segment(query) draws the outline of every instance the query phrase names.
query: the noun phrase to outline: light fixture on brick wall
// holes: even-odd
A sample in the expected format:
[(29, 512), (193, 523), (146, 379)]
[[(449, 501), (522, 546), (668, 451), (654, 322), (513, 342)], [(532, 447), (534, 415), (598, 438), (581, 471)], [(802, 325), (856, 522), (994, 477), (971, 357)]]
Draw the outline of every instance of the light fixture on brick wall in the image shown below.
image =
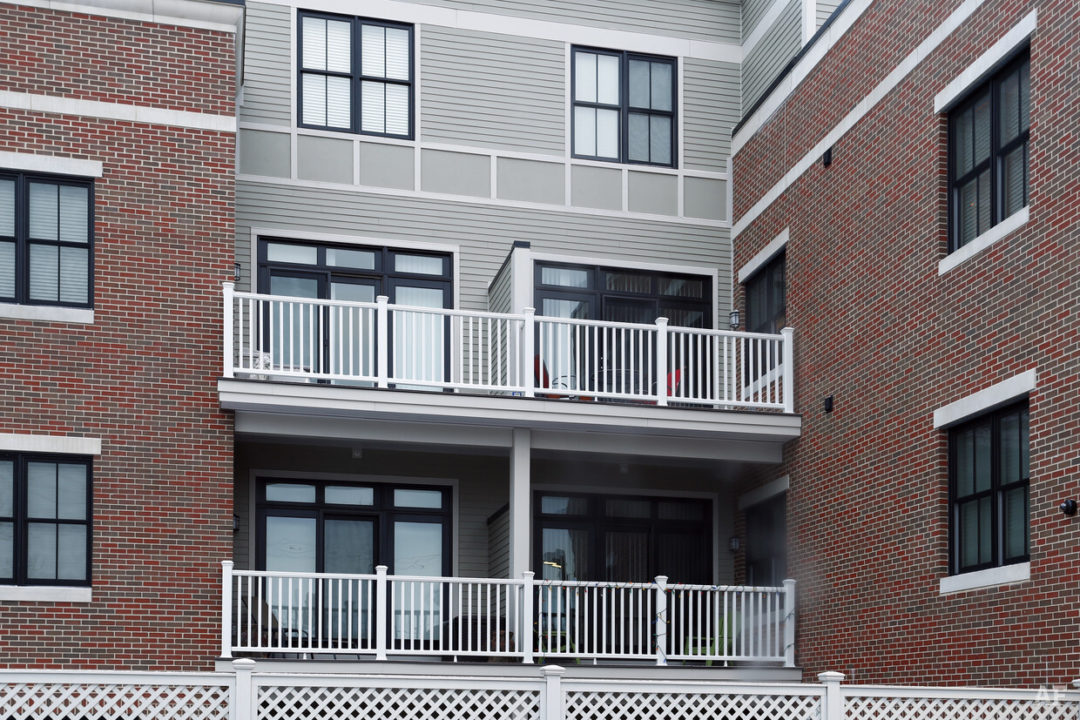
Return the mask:
[(832, 395), (824, 397), (823, 408), (825, 413), (830, 413), (833, 411), (834, 403), (834, 399)]
[(740, 324), (740, 314), (738, 308), (730, 310), (729, 317), (729, 323), (732, 330), (737, 330)]
[(1077, 500), (1072, 499), (1067, 499), (1060, 504), (1059, 508), (1065, 515), (1070, 516), (1076, 515), (1078, 508)]

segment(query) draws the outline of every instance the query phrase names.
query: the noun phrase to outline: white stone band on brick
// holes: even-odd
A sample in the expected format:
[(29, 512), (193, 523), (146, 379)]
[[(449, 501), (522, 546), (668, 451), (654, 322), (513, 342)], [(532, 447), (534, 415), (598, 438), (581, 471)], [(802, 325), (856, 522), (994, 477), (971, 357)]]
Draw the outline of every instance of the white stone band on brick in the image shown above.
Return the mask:
[(1031, 369), (935, 410), (933, 416), (935, 429), (945, 428), (1011, 402), (1027, 395), (1036, 389), (1037, 381), (1037, 373), (1035, 369)]
[(1011, 55), (1023, 46), (1037, 27), (1037, 9), (1033, 9), (1030, 13), (963, 71), (934, 97), (934, 112), (945, 112), (972, 88), (982, 82), (997, 69)]
[(938, 267), (938, 276), (942, 275), (978, 254), (985, 249), (1022, 227), (1029, 221), (1030, 213), (1029, 206), (1023, 208), (951, 253), (940, 261)]
[(743, 283), (763, 266), (785, 247), (789, 240), (789, 228), (785, 228), (780, 234), (771, 241), (749, 261), (738, 270), (738, 282)]
[(1030, 580), (1030, 562), (1026, 562), (991, 568), (985, 570), (959, 574), (941, 578), (939, 585), (939, 593), (943, 594), (1018, 583)]
[(123, 19), (231, 33), (236, 33), (243, 18), (242, 6), (189, 0), (97, 0), (77, 2), (65, 2), (61, 0), (4, 0), (10, 4)]
[(8, 91), (0, 91), (0, 107), (35, 112), (72, 115), (202, 130), (232, 133), (236, 132), (236, 117), (230, 116), (141, 106)]
[(100, 161), (48, 155), (0, 151), (0, 169), (72, 175), (84, 177), (103, 177), (103, 165)]
[(33, 452), (80, 455), (101, 455), (101, 438), (12, 433), (0, 433), (0, 451), (19, 452)]

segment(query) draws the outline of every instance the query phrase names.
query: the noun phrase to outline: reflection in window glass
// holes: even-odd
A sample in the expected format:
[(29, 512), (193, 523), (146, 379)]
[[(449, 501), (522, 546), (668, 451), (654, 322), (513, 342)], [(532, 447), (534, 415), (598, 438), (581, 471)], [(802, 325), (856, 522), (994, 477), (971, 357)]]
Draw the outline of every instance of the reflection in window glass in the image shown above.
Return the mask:
[(311, 503), (315, 502), (315, 489), (314, 485), (282, 483), (271, 483), (266, 486), (266, 498), (268, 501), (289, 502), (296, 502)]
[(554, 267), (543, 266), (541, 269), (541, 284), (546, 285), (575, 288), (585, 288), (589, 287), (589, 271), (585, 269)]
[(580, 515), (585, 514), (588, 510), (588, 502), (587, 498), (571, 496), (559, 496), (543, 495), (540, 502), (542, 514), (573, 515)]
[(439, 490), (394, 489), (394, 505), (398, 507), (408, 507), (438, 509), (443, 507), (443, 492)]
[(588, 561), (589, 547), (589, 531), (557, 528), (545, 528), (542, 532), (542, 580), (576, 580), (593, 579)]
[(267, 243), (267, 259), (272, 262), (282, 262), (308, 264), (317, 264), (317, 248), (313, 246), (279, 243)]
[(374, 501), (374, 492), (372, 487), (327, 486), (325, 489), (325, 502), (329, 504), (364, 505), (371, 505)]
[(637, 518), (649, 518), (651, 514), (651, 502), (647, 500), (634, 499), (630, 498), (612, 498), (605, 501), (605, 514), (610, 517)]
[(326, 249), (326, 262), (327, 266), (352, 268), (361, 269), (374, 269), (375, 265), (375, 252), (364, 250), (351, 250), (331, 247)]
[(431, 275), (444, 275), (444, 258), (440, 257), (395, 253), (394, 257), (395, 263), (395, 272)]

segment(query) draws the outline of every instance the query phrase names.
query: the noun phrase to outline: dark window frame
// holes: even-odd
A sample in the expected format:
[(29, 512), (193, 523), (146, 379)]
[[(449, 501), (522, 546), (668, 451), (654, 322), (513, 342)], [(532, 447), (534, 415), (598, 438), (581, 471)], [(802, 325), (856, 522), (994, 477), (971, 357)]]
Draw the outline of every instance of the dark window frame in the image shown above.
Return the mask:
[[(303, 128), (412, 141), (415, 137), (415, 108), (416, 62), (414, 25), (380, 19), (298, 9), (296, 67), (297, 127)], [(303, 23), (305, 17), (310, 17), (350, 23), (350, 40), (351, 44), (350, 71), (346, 73), (326, 70), (308, 70), (303, 67)], [(407, 81), (384, 77), (366, 76), (361, 73), (362, 39), (362, 29), (363, 25), (405, 30), (409, 33), (409, 77)], [(312, 74), (348, 78), (350, 83), (350, 126), (346, 128), (308, 123), (303, 116), (303, 78), (305, 74)], [(365, 80), (408, 87), (408, 131), (406, 135), (362, 130), (362, 84)]]
[[(779, 332), (786, 323), (787, 307), (786, 297), (787, 291), (786, 250), (781, 250), (743, 282), (746, 314), (745, 325), (747, 331), (774, 334)], [(777, 282), (781, 290), (781, 297), (778, 305), (770, 290)], [(761, 308), (755, 297), (765, 298), (766, 308)]]
[[(673, 57), (576, 45), (571, 47), (571, 81), (570, 96), (571, 154), (572, 158), (604, 162), (659, 167), (678, 168), (678, 106), (679, 90), (678, 59)], [(576, 123), (574, 109), (579, 106), (600, 109), (615, 110), (619, 112), (619, 158), (613, 158), (596, 155), (585, 155), (576, 153)], [(619, 58), (619, 104), (611, 104), (576, 100), (577, 81), (576, 64), (578, 51)], [(634, 60), (670, 64), (672, 71), (672, 85), (671, 112), (631, 106), (629, 96), (629, 63)], [(629, 159), (629, 119), (630, 113), (669, 117), (671, 122), (670, 143), (671, 163), (665, 163)]]
[[(9, 577), (0, 577), (0, 583), (22, 586), (45, 587), (88, 587), (92, 586), (93, 512), (93, 462), (91, 457), (38, 453), (0, 452), (0, 460), (13, 461), (13, 515), (0, 518), (4, 522), (11, 522), (13, 526), (13, 574)], [(28, 478), (27, 467), (31, 462), (40, 462), (73, 465), (84, 465), (86, 469), (86, 511), (85, 520), (53, 518), (49, 519), (41, 518), (36, 520), (59, 525), (78, 525), (86, 528), (86, 563), (83, 580), (31, 578), (27, 577), (28, 571), (29, 524), (35, 520), (29, 517), (27, 482)]]
[[(1030, 413), (1027, 399), (968, 420), (951, 428), (949, 432), (948, 476), (949, 484), (949, 536), (950, 574), (957, 575), (1030, 561), (1031, 522), (1030, 495), (1030, 462), (1027, 476), (1010, 483), (1001, 483), (1001, 419), (1014, 415), (1028, 418), (1028, 434), (1020, 439), (1030, 448)], [(988, 489), (980, 491), (973, 486), (971, 493), (960, 497), (958, 489), (958, 434), (987, 424), (990, 428), (989, 455), (990, 484)], [(990, 498), (990, 560), (969, 565), (962, 565), (964, 547), (960, 536), (962, 507), (966, 504), (979, 501), (984, 498)], [(1020, 488), (1025, 489), (1025, 552), (1020, 556), (1006, 557), (1006, 541), (1004, 524), (1005, 494)]]
[[(0, 169), (0, 179), (15, 180), (14, 205), (14, 236), (0, 236), (0, 241), (13, 243), (15, 247), (15, 295), (10, 297), (0, 297), (0, 303), (53, 307), (83, 308), (90, 309), (94, 308), (95, 244), (95, 184), (93, 179), (70, 175), (28, 172)], [(87, 188), (87, 243), (83, 244), (59, 240), (32, 240), (29, 235), (30, 217), (29, 185), (33, 182)], [(83, 303), (34, 299), (30, 298), (30, 249), (31, 245), (46, 245), (59, 248), (68, 247), (87, 250), (87, 301)]]
[[(1027, 207), (1030, 201), (1030, 121), (1028, 128), (1020, 127), (1017, 136), (1003, 144), (1001, 140), (1001, 89), (1004, 82), (1026, 66), (1028, 70), (1028, 83), (1030, 89), (1030, 51), (1026, 47), (1013, 55), (985, 80), (965, 94), (964, 98), (948, 112), (948, 180), (949, 254), (956, 251), (1006, 219), (1004, 176), (1004, 159), (1016, 149), (1023, 148), (1023, 207)], [(962, 115), (988, 96), (990, 104), (989, 154), (985, 160), (973, 162), (972, 169), (962, 174), (958, 174), (958, 125)], [(987, 227), (977, 227), (974, 236), (965, 240), (961, 233), (961, 188), (988, 171), (990, 187), (988, 192), (989, 218)], [(975, 219), (979, 223), (979, 214), (976, 210)], [(976, 202), (978, 202), (978, 191), (976, 187)]]

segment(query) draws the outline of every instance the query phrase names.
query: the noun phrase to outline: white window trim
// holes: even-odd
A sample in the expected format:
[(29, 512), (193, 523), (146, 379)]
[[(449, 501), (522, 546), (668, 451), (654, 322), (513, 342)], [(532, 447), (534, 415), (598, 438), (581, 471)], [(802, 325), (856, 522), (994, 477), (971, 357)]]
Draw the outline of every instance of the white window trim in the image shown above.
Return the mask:
[(967, 93), (990, 77), (1008, 57), (1026, 43), (1037, 27), (1037, 8), (1033, 10), (943, 88), (934, 98), (934, 113), (948, 112)]
[(49, 173), (98, 178), (103, 177), (103, 163), (99, 161), (76, 158), (4, 151), (0, 153), (0, 168), (37, 173)]
[(30, 305), (1, 303), (0, 308), (0, 318), (22, 319), (37, 321), (60, 322), (78, 324), (93, 324), (95, 319), (94, 309), (41, 305)]
[(738, 274), (738, 279), (739, 283), (743, 283), (776, 256), (779, 252), (785, 248), (789, 240), (789, 228), (786, 228), (770, 242), (750, 260), (739, 269)]
[(1030, 562), (1024, 562), (955, 575), (947, 576), (940, 579), (939, 591), (942, 595), (970, 590), (1022, 583), (1030, 580)]
[(940, 261), (938, 267), (938, 276), (945, 274), (1022, 227), (1028, 222), (1030, 215), (1029, 206), (1025, 206), (1019, 210), (951, 253)]
[(0, 451), (81, 455), (101, 455), (102, 439), (89, 437), (42, 435), (5, 433), (0, 433)]
[(92, 601), (92, 588), (80, 586), (28, 586), (0, 585), (0, 601), (51, 602), (88, 603)]
[(1035, 369), (1031, 369), (937, 409), (933, 412), (933, 425), (935, 429), (944, 429), (965, 421), (1028, 395), (1036, 389), (1037, 373)]
[(749, 491), (739, 496), (737, 503), (739, 511), (741, 511), (775, 497), (788, 491), (790, 486), (790, 479), (789, 475), (785, 475), (764, 485)]

